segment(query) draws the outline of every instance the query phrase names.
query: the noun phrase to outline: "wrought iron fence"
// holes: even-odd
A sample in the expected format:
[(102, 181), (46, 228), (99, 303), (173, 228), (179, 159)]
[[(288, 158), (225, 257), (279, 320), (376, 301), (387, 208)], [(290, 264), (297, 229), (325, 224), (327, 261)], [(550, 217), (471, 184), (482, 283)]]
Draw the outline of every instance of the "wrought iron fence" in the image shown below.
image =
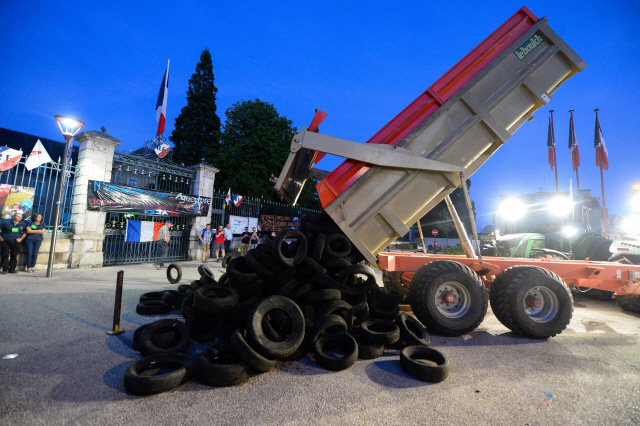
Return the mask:
[[(115, 152), (111, 178), (111, 183), (146, 189), (187, 194), (192, 195), (192, 189), (196, 174), (195, 170), (177, 164), (171, 159), (171, 155), (160, 159), (153, 150), (154, 145), (165, 140), (157, 139), (145, 143), (141, 149), (127, 153), (121, 152)], [(105, 225), (105, 239), (103, 245), (103, 265), (145, 263), (157, 260), (157, 242), (125, 242), (126, 220), (157, 221), (164, 222), (166, 218), (154, 216), (116, 213), (107, 213)], [(191, 217), (172, 217), (171, 238), (167, 260), (184, 260), (188, 259), (189, 237), (191, 225)]]
[(249, 197), (243, 198), (242, 202), (238, 208), (232, 202), (224, 208), (227, 192), (214, 192), (212, 197), (211, 212), (211, 224), (214, 229), (219, 225), (226, 225), (229, 221), (229, 216), (253, 217), (257, 218), (262, 214), (277, 215), (297, 217), (305, 215), (309, 216), (313, 219), (320, 214), (319, 210), (304, 208), (283, 203), (266, 200), (263, 198), (255, 198)]
[[(50, 162), (28, 171), (25, 166), (28, 156), (23, 156), (17, 165), (5, 172), (0, 173), (0, 184), (10, 185), (23, 188), (34, 188), (34, 199), (31, 214), (38, 213), (43, 214), (43, 222), (49, 232), (53, 230), (56, 202), (55, 198), (58, 186), (62, 177), (62, 161)], [(62, 202), (58, 232), (71, 232), (70, 222), (75, 183), (79, 170), (78, 166), (70, 165), (68, 184), (62, 197)]]

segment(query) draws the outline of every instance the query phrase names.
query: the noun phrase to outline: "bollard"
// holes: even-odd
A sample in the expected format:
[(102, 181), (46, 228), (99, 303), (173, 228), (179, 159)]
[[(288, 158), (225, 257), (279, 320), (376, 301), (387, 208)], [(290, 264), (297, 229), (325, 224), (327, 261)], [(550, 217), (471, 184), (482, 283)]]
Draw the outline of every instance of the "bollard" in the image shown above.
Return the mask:
[(118, 335), (124, 333), (124, 330), (120, 329), (120, 324), (121, 306), (123, 285), (123, 281), (124, 271), (120, 270), (117, 274), (116, 294), (115, 301), (114, 310), (113, 325), (113, 329), (107, 332), (108, 335)]

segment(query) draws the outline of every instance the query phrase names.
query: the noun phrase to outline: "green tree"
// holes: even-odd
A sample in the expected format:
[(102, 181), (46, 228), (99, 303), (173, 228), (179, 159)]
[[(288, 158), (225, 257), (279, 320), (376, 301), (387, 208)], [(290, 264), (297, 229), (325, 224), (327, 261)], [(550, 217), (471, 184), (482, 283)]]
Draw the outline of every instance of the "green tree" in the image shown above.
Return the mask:
[[(207, 161), (216, 166), (220, 171), (216, 176), (216, 186), (225, 190), (231, 186), (233, 192), (244, 196), (263, 197), (267, 200), (279, 201), (280, 197), (270, 180), (271, 175), (278, 177), (290, 151), (291, 135), (297, 131), (292, 121), (280, 115), (274, 105), (257, 99), (253, 101), (237, 102), (225, 112), (226, 118), (221, 138), (220, 151), (218, 155), (207, 155)], [(304, 207), (318, 208), (314, 182), (307, 182), (298, 204)]]
[(218, 154), (221, 122), (216, 112), (216, 97), (217, 89), (214, 84), (213, 66), (210, 52), (207, 47), (201, 54), (194, 74), (190, 77), (187, 93), (187, 105), (182, 108), (181, 112), (175, 121), (175, 127), (169, 139), (174, 143), (173, 160), (186, 165), (198, 164), (205, 157), (214, 157)]

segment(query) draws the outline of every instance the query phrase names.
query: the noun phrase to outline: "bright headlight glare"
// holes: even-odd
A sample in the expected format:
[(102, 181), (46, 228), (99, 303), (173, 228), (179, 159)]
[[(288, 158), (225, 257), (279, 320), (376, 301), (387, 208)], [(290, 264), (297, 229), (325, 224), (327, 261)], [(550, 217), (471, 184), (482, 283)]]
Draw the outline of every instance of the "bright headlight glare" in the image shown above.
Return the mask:
[(574, 236), (577, 232), (576, 228), (570, 226), (566, 226), (562, 231), (565, 236), (570, 237)]
[(551, 199), (548, 203), (548, 209), (552, 215), (557, 216), (563, 216), (567, 215), (571, 212), (573, 207), (573, 203), (567, 198), (561, 197)]
[(631, 204), (634, 211), (640, 213), (640, 194), (635, 194), (631, 199)]
[(636, 235), (640, 234), (640, 218), (636, 217), (632, 217), (624, 219), (621, 225), (623, 230), (628, 234), (632, 235)]
[(508, 220), (516, 220), (520, 218), (525, 214), (527, 207), (523, 202), (517, 199), (513, 198), (509, 198), (502, 202), (498, 210), (499, 214)]

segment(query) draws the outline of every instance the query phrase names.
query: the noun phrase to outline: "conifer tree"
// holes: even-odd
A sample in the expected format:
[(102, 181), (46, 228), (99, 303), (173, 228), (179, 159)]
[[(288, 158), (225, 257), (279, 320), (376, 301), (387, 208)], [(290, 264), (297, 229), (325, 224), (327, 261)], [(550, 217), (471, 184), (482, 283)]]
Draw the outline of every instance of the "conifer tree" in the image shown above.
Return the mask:
[(219, 151), (220, 129), (221, 122), (216, 112), (216, 97), (217, 89), (214, 84), (213, 66), (210, 52), (206, 47), (201, 55), (195, 71), (189, 81), (189, 86), (187, 92), (187, 105), (183, 107), (180, 114), (175, 121), (175, 127), (169, 139), (174, 144), (173, 161), (187, 165), (198, 164), (204, 157), (216, 157)]

